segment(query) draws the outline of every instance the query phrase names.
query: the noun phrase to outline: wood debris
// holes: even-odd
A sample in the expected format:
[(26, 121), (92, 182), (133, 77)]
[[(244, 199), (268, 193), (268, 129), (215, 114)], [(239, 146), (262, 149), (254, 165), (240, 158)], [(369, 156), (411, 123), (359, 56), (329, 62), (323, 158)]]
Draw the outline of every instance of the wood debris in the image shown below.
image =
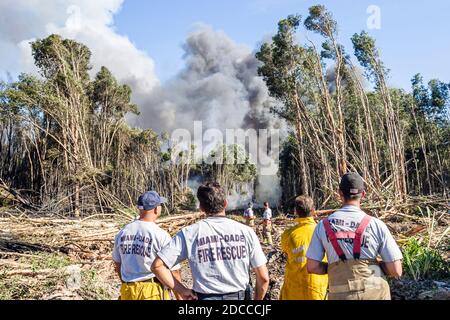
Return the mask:
[[(112, 268), (111, 253), (115, 236), (121, 227), (135, 218), (129, 215), (116, 214), (104, 215), (81, 219), (62, 219), (58, 217), (42, 217), (25, 215), (21, 212), (2, 212), (0, 216), (0, 281), (11, 278), (25, 286), (40, 286), (36, 281), (49, 281), (50, 278), (64, 275), (64, 270), (67, 266), (48, 266), (46, 260), (53, 257), (62, 257), (67, 265), (80, 265), (82, 272), (94, 272), (102, 275), (102, 280), (97, 279), (97, 284), (107, 284), (111, 296), (103, 297), (116, 299), (120, 284)], [(372, 206), (365, 211), (384, 220), (400, 244), (412, 237), (424, 237), (429, 233), (430, 217), (415, 214), (410, 210)], [(268, 258), (268, 264), (271, 280), (268, 298), (277, 300), (283, 283), (285, 258), (280, 247), (281, 234), (287, 229), (295, 224), (293, 215), (280, 214), (273, 219), (273, 247), (262, 246)], [(186, 212), (179, 215), (168, 216), (158, 219), (157, 223), (172, 235), (203, 217), (199, 212)], [(436, 215), (433, 219), (435, 225), (433, 237), (448, 245), (448, 215)], [(95, 297), (79, 290), (68, 294), (49, 292), (41, 295), (36, 291), (38, 298), (48, 297), (73, 299), (77, 298), (90, 299)], [(192, 282), (188, 264), (183, 264), (182, 273), (186, 283)], [(240, 212), (232, 212), (229, 217), (238, 221), (245, 222)], [(262, 238), (261, 218), (257, 218), (255, 232)], [(318, 220), (333, 212), (335, 210), (319, 210)], [(66, 292), (67, 288), (60, 282), (59, 287), (61, 292)]]

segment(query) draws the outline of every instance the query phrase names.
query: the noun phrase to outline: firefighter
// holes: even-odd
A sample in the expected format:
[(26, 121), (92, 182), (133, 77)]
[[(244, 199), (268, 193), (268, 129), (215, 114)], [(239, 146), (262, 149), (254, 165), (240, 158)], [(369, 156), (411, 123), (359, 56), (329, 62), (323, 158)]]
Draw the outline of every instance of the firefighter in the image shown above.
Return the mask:
[[(152, 270), (162, 283), (180, 294), (183, 299), (196, 300), (244, 300), (250, 277), (250, 269), (254, 270), (256, 274), (254, 300), (262, 300), (267, 292), (269, 282), (268, 271), (266, 266), (267, 260), (263, 252), (257, 236), (252, 228), (226, 217), (225, 210), (228, 204), (225, 190), (217, 183), (211, 182), (200, 186), (197, 192), (201, 212), (206, 213), (207, 217), (192, 225), (185, 227), (175, 235), (170, 244), (159, 253), (152, 266)], [(171, 274), (169, 269), (185, 260), (188, 260), (193, 278), (193, 286), (192, 290), (186, 287)]]
[(253, 203), (249, 202), (251, 203), (248, 203), (248, 207), (244, 212), (244, 217), (246, 220), (246, 224), (251, 227), (253, 228), (255, 225), (255, 216), (253, 210)]
[[(379, 219), (369, 216), (360, 209), (361, 201), (366, 195), (364, 181), (358, 173), (349, 173), (342, 176), (339, 188), (339, 193), (343, 206), (327, 218), (322, 220), (315, 229), (307, 254), (307, 271), (314, 274), (328, 274), (329, 280), (329, 300), (391, 300), (390, 289), (384, 276), (400, 277), (402, 273), (402, 254), (386, 225)], [(328, 263), (322, 262), (326, 252)], [(377, 260), (378, 256), (382, 257), (381, 261)]]
[[(126, 225), (116, 236), (112, 257), (115, 264), (115, 268), (122, 283), (120, 291), (120, 300), (167, 300), (171, 298), (169, 293), (151, 271), (150, 267), (159, 251), (171, 241), (170, 235), (165, 231), (156, 225), (155, 221), (161, 215), (161, 204), (167, 200), (154, 191), (150, 191), (141, 195), (138, 200), (139, 217), (133, 222)], [(181, 281), (180, 270), (180, 265), (174, 265), (171, 270), (174, 277)]]
[(272, 211), (270, 207), (268, 202), (264, 202), (263, 224), (263, 243), (266, 245), (272, 246), (273, 245), (272, 236)]
[(313, 199), (307, 196), (298, 196), (295, 200), (295, 213), (298, 217), (294, 220), (297, 224), (283, 233), (281, 239), (281, 247), (287, 258), (284, 281), (280, 296), (280, 300), (323, 300), (326, 298), (328, 283), (328, 275), (322, 275), (308, 274), (306, 266), (306, 255), (316, 224), (314, 220), (314, 208)]

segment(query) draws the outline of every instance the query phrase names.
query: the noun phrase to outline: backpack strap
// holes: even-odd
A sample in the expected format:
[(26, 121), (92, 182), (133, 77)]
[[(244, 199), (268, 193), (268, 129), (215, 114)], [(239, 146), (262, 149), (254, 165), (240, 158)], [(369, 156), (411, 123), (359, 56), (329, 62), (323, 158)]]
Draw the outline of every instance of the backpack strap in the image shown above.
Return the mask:
[(361, 246), (361, 240), (362, 236), (371, 220), (371, 218), (369, 215), (365, 215), (355, 232), (355, 235), (353, 245), (353, 253), (354, 259), (358, 259), (360, 258)]
[(327, 217), (323, 220), (323, 224), (325, 228), (326, 233), (336, 253), (342, 261), (345, 261), (346, 259), (345, 253), (344, 253), (337, 240), (336, 234), (333, 230), (329, 221)]

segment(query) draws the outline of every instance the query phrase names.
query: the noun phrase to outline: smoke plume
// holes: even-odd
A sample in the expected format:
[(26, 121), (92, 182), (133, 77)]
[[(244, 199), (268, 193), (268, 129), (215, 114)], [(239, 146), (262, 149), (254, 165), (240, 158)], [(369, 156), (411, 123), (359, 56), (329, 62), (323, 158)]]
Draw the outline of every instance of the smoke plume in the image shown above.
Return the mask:
[[(138, 103), (141, 107), (141, 114), (129, 120), (139, 127), (149, 127), (159, 132), (183, 128), (192, 131), (194, 121), (202, 121), (204, 130), (211, 128), (219, 129), (223, 132), (227, 129), (263, 129), (279, 128), (280, 124), (270, 113), (270, 107), (274, 103), (262, 78), (257, 75), (257, 70), (259, 63), (250, 49), (234, 42), (222, 32), (214, 30), (207, 26), (201, 26), (196, 31), (189, 35), (183, 47), (184, 51), (185, 67), (172, 79), (166, 83), (155, 88), (151, 94)], [(234, 195), (230, 202), (232, 207), (241, 206), (254, 198), (258, 201), (267, 201), (278, 202), (280, 193), (279, 180), (276, 175), (259, 177), (255, 195), (251, 191), (245, 195)]]
[(131, 120), (137, 125), (144, 127), (150, 127), (158, 131), (172, 130), (178, 128), (191, 129), (194, 121), (203, 121), (204, 129), (213, 128), (221, 129), (232, 128), (267, 128), (274, 124), (268, 114), (268, 106), (271, 102), (265, 83), (257, 74), (258, 61), (247, 47), (235, 43), (222, 32), (213, 30), (206, 26), (201, 26), (198, 30), (189, 35), (183, 47), (184, 51), (185, 66), (175, 78), (156, 88), (152, 94), (140, 101), (141, 115)]

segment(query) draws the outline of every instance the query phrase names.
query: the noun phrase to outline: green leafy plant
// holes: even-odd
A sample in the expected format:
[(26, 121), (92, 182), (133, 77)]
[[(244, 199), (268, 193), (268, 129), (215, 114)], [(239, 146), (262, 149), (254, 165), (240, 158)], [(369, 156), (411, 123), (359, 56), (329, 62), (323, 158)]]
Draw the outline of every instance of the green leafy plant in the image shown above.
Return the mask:
[(403, 248), (404, 264), (405, 272), (407, 276), (415, 280), (420, 280), (434, 278), (444, 278), (449, 276), (449, 267), (437, 250), (428, 247), (413, 237)]
[(427, 236), (421, 239), (411, 238), (402, 248), (404, 259), (404, 268), (407, 276), (415, 280), (446, 278), (450, 277), (450, 268), (448, 263), (442, 256), (436, 248), (445, 237), (449, 229), (445, 231), (434, 245), (434, 249), (432, 246), (432, 241), (436, 224), (434, 213), (433, 214), (428, 206), (425, 211), (419, 208), (420, 214), (428, 219)]
[(60, 269), (65, 267), (69, 265), (70, 263), (69, 259), (67, 257), (60, 255), (52, 253), (41, 253), (39, 254), (34, 256), (31, 261), (31, 269), (37, 271), (35, 270), (48, 269)]

